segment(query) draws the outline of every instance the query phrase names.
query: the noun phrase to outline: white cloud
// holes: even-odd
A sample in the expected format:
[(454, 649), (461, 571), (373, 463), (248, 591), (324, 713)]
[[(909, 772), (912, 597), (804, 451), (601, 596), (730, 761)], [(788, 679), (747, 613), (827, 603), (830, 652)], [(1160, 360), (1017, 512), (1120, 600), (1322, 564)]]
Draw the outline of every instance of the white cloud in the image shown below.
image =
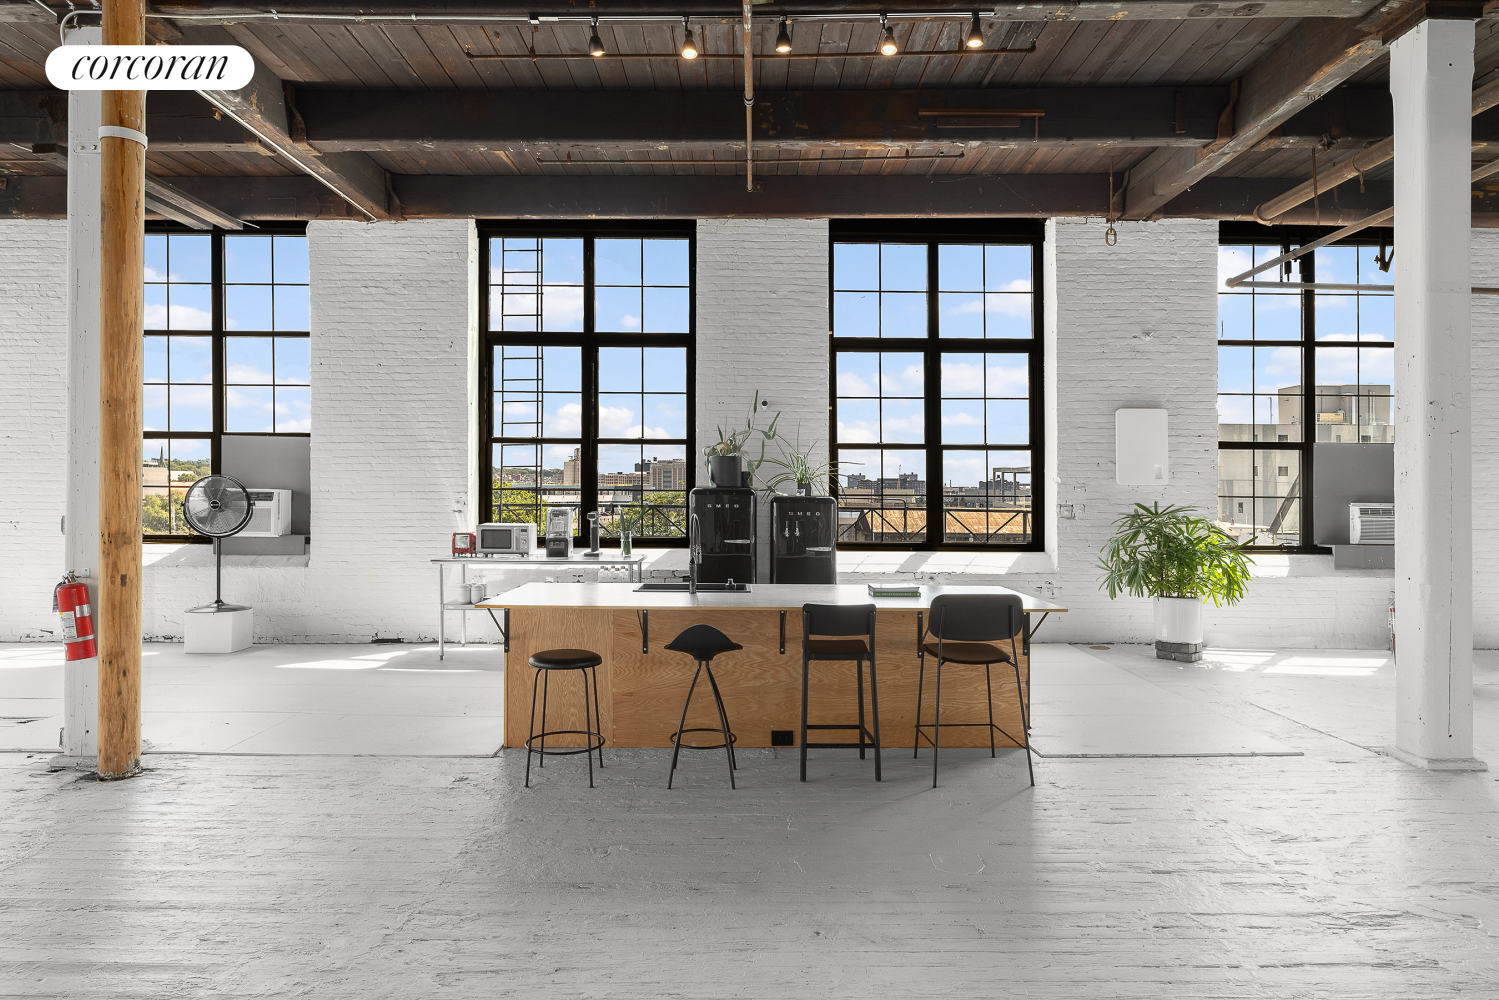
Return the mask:
[(599, 433), (601, 437), (635, 437), (639, 432), (641, 423), (638, 415), (632, 408), (604, 406), (599, 410)]
[(165, 306), (157, 304), (145, 306), (144, 314), (144, 329), (199, 330), (207, 330), (212, 328), (211, 315), (206, 311), (182, 305)]
[(230, 364), (228, 368), (228, 381), (232, 383), (261, 384), (268, 384), (272, 381), (270, 373), (255, 366), (244, 364)]
[(581, 433), (581, 418), (582, 408), (580, 403), (570, 403), (564, 405), (548, 415), (546, 430), (547, 436), (572, 436)]

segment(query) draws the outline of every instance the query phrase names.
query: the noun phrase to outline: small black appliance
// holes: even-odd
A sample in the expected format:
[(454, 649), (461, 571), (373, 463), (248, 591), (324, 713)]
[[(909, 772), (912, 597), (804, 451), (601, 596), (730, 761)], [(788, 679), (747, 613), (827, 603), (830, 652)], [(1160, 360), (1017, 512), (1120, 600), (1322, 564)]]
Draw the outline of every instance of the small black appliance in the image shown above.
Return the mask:
[(837, 511), (836, 501), (833, 497), (775, 496), (771, 502), (772, 533), (771, 554), (771, 583), (832, 584), (837, 583), (836, 548), (835, 544)]

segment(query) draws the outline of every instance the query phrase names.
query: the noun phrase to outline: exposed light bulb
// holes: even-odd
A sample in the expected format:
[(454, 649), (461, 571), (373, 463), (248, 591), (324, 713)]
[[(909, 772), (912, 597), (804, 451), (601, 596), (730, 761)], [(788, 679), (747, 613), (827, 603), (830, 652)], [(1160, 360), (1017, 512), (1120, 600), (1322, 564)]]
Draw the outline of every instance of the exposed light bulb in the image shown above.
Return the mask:
[(591, 56), (598, 57), (605, 55), (605, 49), (597, 31), (598, 25), (598, 17), (592, 18), (592, 32), (589, 41), (589, 52)]
[(792, 51), (792, 42), (789, 33), (787, 19), (781, 17), (779, 32), (776, 40), (775, 47), (776, 51), (784, 54)]
[(984, 40), (980, 17), (978, 12), (974, 12), (972, 19), (970, 31), (967, 36), (966, 42), (967, 47), (975, 49), (982, 48), (984, 44)]
[(689, 18), (684, 17), (684, 23), (685, 37), (681, 52), (682, 58), (686, 60), (693, 60), (699, 55), (690, 26)]
[(898, 48), (893, 31), (888, 24), (885, 15), (881, 15), (881, 24), (883, 28), (880, 44), (880, 52), (885, 56), (893, 56), (897, 54)]

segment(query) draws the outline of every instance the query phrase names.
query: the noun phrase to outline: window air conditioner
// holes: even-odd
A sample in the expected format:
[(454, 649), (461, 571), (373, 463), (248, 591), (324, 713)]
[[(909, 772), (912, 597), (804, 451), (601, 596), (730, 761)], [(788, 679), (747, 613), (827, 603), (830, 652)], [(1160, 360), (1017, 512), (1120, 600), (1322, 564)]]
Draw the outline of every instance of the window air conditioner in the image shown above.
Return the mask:
[(1350, 544), (1365, 544), (1392, 545), (1394, 541), (1395, 512), (1393, 503), (1353, 503), (1349, 505), (1350, 527)]
[(288, 489), (263, 489), (249, 488), (248, 492), (253, 504), (250, 521), (245, 529), (239, 533), (240, 537), (273, 537), (289, 535), (291, 531), (291, 511), (292, 491)]

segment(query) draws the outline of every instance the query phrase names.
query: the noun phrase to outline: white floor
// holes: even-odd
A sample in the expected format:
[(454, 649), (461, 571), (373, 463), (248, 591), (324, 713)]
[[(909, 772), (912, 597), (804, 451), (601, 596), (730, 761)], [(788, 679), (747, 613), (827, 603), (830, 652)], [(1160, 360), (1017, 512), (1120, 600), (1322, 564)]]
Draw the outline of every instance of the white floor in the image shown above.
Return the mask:
[[(503, 740), (503, 655), (495, 645), (451, 647), (440, 662), (435, 646), (375, 645), (261, 645), (233, 654), (185, 654), (180, 644), (146, 644), (143, 652), (142, 731), (147, 753), (350, 754), (492, 755)], [(58, 645), (0, 644), (0, 749), (55, 750), (61, 725), (62, 655)]]
[[(880, 785), (853, 751), (815, 751), (806, 784), (797, 781), (795, 753), (741, 750), (737, 792), (729, 789), (721, 755), (691, 755), (668, 792), (666, 750), (609, 751), (592, 790), (581, 758), (556, 759), (524, 789), (525, 753), (509, 749), (493, 757), (236, 755), (238, 747), (371, 747), (401, 731), (424, 753), (467, 721), (497, 726), (497, 675), (480, 649), (436, 667), (424, 651), (363, 646), (260, 649), (233, 663), (186, 666), (158, 646), (146, 662), (147, 735), (185, 747), (230, 749), (231, 755), (152, 753), (141, 778), (104, 785), (45, 765), (52, 752), (0, 753), (0, 996), (32, 998), (295, 997), (610, 998), (804, 998), (1019, 997), (1077, 1000), (1424, 1000), (1499, 997), (1499, 773), (1425, 773), (1380, 754), (1393, 721), (1390, 661), (1383, 652), (1218, 651), (1196, 666), (1154, 661), (1142, 647), (1037, 648), (1037, 741), (1049, 743), (1030, 788), (1021, 751), (943, 751), (940, 788), (931, 788), (931, 753), (887, 752)], [(42, 711), (59, 673), (37, 648), (0, 647), (0, 716)], [(1477, 692), (1480, 753), (1499, 765), (1499, 669), (1483, 653)], [(334, 716), (363, 722), (303, 743), (303, 730)], [(1297, 754), (1215, 755), (1252, 738)], [(1065, 756), (1066, 752), (1157, 754), (1174, 747), (1193, 756)], [(266, 717), (226, 736), (227, 713)], [(1140, 726), (1110, 726), (1108, 716), (1138, 712)]]

